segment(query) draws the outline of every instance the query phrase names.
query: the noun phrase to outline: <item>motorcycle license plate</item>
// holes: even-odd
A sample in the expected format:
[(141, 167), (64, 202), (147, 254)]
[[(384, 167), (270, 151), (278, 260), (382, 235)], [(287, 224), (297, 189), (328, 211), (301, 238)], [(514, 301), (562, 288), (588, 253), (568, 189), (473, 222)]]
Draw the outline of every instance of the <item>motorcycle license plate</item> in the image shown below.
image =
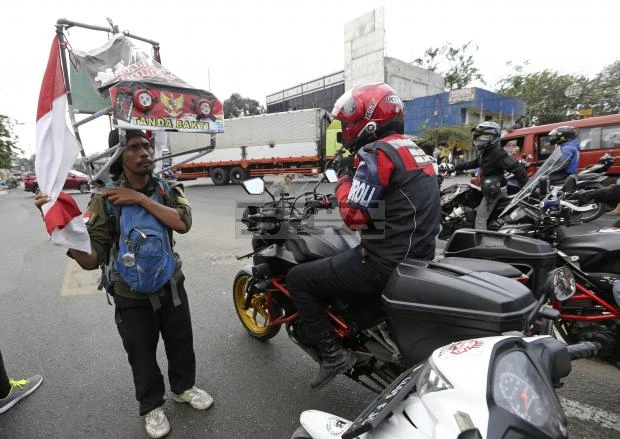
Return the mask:
[(353, 422), (345, 433), (340, 437), (343, 439), (353, 439), (360, 435), (376, 428), (392, 411), (395, 405), (407, 397), (414, 386), (416, 385), (419, 372), (423, 364), (421, 364), (409, 369), (402, 374), (395, 380), (379, 395), (362, 412)]

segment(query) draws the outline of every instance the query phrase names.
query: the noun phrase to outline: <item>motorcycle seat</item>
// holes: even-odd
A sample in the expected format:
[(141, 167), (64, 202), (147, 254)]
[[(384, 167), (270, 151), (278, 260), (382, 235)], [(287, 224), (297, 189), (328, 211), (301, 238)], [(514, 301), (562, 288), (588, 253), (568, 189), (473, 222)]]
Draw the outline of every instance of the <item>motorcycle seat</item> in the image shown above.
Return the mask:
[(447, 257), (438, 262), (439, 265), (454, 266), (471, 270), (477, 272), (488, 272), (505, 277), (514, 278), (518, 278), (523, 274), (520, 270), (509, 264), (501, 262), (481, 259), (457, 257)]

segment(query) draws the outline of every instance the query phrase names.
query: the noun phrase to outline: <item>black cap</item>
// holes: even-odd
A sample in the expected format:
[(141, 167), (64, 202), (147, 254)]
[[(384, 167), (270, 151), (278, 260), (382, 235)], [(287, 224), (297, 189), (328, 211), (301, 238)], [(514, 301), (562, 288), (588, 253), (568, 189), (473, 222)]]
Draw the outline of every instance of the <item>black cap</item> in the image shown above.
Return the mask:
[[(150, 141), (146, 133), (140, 130), (134, 129), (126, 129), (126, 141), (129, 142), (129, 140), (135, 137), (143, 137)], [(108, 138), (108, 144), (109, 148), (113, 147), (119, 143), (119, 136), (118, 129), (113, 129), (115, 130), (110, 131)]]
[[(119, 156), (111, 165), (109, 169), (111, 175), (115, 177), (119, 177), (123, 171), (122, 156)], [(150, 141), (145, 132), (135, 129), (125, 129), (126, 137), (126, 141), (129, 142), (129, 140), (135, 137), (142, 137)], [(110, 131), (108, 138), (108, 143), (110, 149), (119, 143), (119, 135), (118, 128)]]

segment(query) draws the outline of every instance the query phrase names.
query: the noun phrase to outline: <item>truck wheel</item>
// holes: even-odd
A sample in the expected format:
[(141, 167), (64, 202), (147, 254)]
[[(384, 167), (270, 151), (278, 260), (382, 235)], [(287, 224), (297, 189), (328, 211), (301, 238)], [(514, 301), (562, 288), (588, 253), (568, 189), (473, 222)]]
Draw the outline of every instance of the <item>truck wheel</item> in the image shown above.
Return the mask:
[(228, 170), (224, 168), (216, 167), (218, 168), (215, 168), (211, 171), (210, 176), (214, 184), (217, 186), (228, 184), (229, 180)]
[(40, 189), (39, 189), (38, 185), (37, 185), (33, 187), (32, 191), (35, 195), (40, 193)]
[(243, 180), (247, 179), (249, 175), (248, 171), (240, 166), (234, 166), (230, 171), (230, 180), (232, 184), (240, 184)]
[(81, 193), (85, 193), (90, 191), (90, 185), (87, 183), (81, 183), (79, 187), (80, 194)]

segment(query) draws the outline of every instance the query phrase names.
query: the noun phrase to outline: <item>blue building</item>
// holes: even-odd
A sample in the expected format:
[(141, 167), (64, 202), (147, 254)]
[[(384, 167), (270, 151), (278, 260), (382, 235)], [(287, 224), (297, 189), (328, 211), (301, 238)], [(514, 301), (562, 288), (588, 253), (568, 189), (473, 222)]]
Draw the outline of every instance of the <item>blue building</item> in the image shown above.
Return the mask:
[(510, 97), (506, 97), (490, 91), (475, 87), (470, 87), (412, 99), (404, 101), (405, 113), (405, 134), (420, 135), (424, 126), (432, 128), (444, 125), (475, 124), (490, 120), (497, 122), (504, 127), (509, 127), (520, 117), (525, 115), (526, 107), (523, 101)]

